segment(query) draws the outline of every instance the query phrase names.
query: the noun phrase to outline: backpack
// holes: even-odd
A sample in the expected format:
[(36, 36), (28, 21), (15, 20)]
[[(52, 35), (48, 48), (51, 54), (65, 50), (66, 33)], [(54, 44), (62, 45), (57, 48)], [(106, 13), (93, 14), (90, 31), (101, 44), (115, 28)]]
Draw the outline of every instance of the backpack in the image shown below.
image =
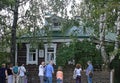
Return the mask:
[(18, 67), (16, 66), (14, 68), (13, 66), (13, 71), (16, 75), (18, 72)]

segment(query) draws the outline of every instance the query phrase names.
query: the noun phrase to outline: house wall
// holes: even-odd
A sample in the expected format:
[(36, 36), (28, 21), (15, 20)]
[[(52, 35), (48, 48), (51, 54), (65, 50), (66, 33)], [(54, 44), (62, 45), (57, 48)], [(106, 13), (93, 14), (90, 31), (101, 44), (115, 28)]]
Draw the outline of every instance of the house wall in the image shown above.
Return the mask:
[(17, 61), (18, 65), (25, 64), (26, 64), (26, 44), (24, 43), (20, 44), (17, 44)]
[[(16, 54), (17, 58), (17, 61), (18, 65), (24, 64), (30, 66), (30, 64), (27, 64), (27, 49), (26, 44), (28, 43), (23, 43), (19, 44), (18, 42), (17, 47), (17, 56)], [(37, 59), (38, 57), (38, 65), (43, 61), (45, 61), (45, 48), (43, 46), (42, 50), (44, 50), (44, 57), (40, 58), (42, 57), (39, 57), (39, 53), (38, 55)], [(57, 50), (61, 44), (60, 42), (55, 42), (52, 44), (57, 44), (57, 45), (56, 52)], [(46, 42), (45, 44), (47, 44)]]
[[(27, 51), (26, 44), (28, 43), (20, 43), (22, 44), (17, 44), (17, 61), (18, 65), (25, 64), (27, 65), (26, 61), (27, 59)], [(44, 50), (44, 58), (43, 56), (41, 59), (41, 56), (40, 58), (38, 54), (38, 65), (43, 61), (45, 61), (45, 57), (44, 59), (45, 56), (45, 48), (43, 46), (42, 50)], [(54, 44), (57, 44), (56, 53), (57, 51), (57, 50), (61, 44), (60, 42), (54, 42)]]

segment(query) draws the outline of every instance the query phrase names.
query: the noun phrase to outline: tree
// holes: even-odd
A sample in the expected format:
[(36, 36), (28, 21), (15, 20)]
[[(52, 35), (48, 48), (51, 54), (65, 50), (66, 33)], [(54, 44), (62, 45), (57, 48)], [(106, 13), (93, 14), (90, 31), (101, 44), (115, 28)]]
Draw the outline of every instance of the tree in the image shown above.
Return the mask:
[[(84, 11), (88, 11), (89, 16), (88, 14), (88, 16), (91, 20), (90, 24), (92, 21), (92, 27), (94, 28), (95, 32), (96, 35), (97, 33), (96, 37), (99, 41), (99, 43), (98, 43), (100, 46), (101, 53), (104, 63), (108, 65), (110, 63), (116, 58), (114, 57), (117, 57), (119, 49), (119, 42), (120, 32), (120, 28), (119, 30), (120, 26), (119, 24), (120, 22), (120, 17), (119, 17), (120, 15), (119, 10), (120, 6), (119, 5), (120, 1), (118, 0), (113, 0), (115, 1), (111, 0), (84, 0), (84, 5), (85, 3), (86, 9), (84, 6), (82, 14), (83, 13), (84, 13), (83, 15), (85, 14), (86, 15), (84, 12)], [(112, 32), (116, 34), (116, 40), (112, 41), (113, 43), (114, 41), (114, 48), (112, 52), (107, 53), (106, 50), (107, 50), (105, 46), (106, 46), (106, 43), (105, 36), (108, 32)], [(114, 78), (112, 77), (112, 75), (110, 79)], [(84, 19), (85, 16), (83, 16), (83, 19)], [(113, 71), (110, 72), (113, 73)], [(89, 23), (89, 20), (88, 21)]]
[[(7, 0), (2, 0), (1, 3), (3, 6), (0, 7), (3, 9), (4, 9), (4, 11), (8, 12), (8, 15), (9, 16), (1, 14), (1, 17), (3, 17), (3, 16), (9, 19), (5, 19), (5, 22), (4, 20), (0, 22), (3, 27), (4, 28), (1, 28), (2, 35), (1, 36), (2, 40), (5, 40), (7, 43), (6, 39), (7, 41), (8, 39), (9, 38), (5, 39), (6, 37), (5, 36), (9, 34), (11, 34), (11, 40), (8, 42), (12, 44), (8, 45), (11, 46), (11, 57), (10, 55), (11, 59), (11, 62), (14, 63), (15, 63), (15, 57), (16, 43), (16, 31), (17, 27), (18, 15), (19, 15), (18, 12), (18, 8), (20, 5), (18, 4), (23, 2), (21, 0), (21, 2), (18, 0), (13, 0), (5, 1)], [(10, 32), (6, 34), (5, 34), (7, 29), (7, 32), (9, 29)], [(13, 16), (13, 22), (10, 21), (12, 21), (11, 17), (12, 18)], [(12, 14), (9, 15), (10, 12)], [(7, 20), (10, 19), (9, 21)], [(24, 3), (25, 5), (25, 2)]]
[(88, 1), (84, 0), (83, 4), (83, 8), (81, 14), (82, 12), (81, 16), (82, 14), (82, 19), (86, 19), (82, 21), (84, 22), (83, 23), (87, 22), (92, 29), (92, 26), (95, 31), (95, 35), (98, 40), (99, 38), (100, 43), (99, 43), (101, 51), (101, 54), (103, 58), (104, 62), (104, 63), (108, 63), (109, 61), (108, 56), (105, 50), (105, 36), (108, 32), (112, 32), (116, 33), (115, 28), (115, 21), (117, 20), (119, 9), (119, 2), (118, 0), (112, 1), (106, 0), (108, 1), (102, 0), (103, 1), (95, 0), (97, 1), (91, 0)]
[(11, 33), (11, 62), (14, 63), (15, 63), (15, 57), (16, 43), (16, 31), (18, 18), (18, 10), (19, 4), (19, 0), (15, 0), (15, 7), (13, 12), (14, 12), (13, 16), (14, 14), (13, 19), (13, 21)]

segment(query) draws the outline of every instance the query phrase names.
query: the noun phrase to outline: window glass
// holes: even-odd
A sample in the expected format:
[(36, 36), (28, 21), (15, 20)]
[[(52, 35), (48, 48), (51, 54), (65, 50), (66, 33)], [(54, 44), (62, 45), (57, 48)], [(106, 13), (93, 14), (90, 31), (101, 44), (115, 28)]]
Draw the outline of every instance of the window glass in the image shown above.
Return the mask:
[(54, 23), (54, 26), (59, 26), (59, 23)]
[(48, 48), (48, 52), (54, 52), (54, 48)]
[(30, 48), (29, 55), (29, 61), (35, 61), (36, 59), (36, 50), (32, 48), (31, 50)]

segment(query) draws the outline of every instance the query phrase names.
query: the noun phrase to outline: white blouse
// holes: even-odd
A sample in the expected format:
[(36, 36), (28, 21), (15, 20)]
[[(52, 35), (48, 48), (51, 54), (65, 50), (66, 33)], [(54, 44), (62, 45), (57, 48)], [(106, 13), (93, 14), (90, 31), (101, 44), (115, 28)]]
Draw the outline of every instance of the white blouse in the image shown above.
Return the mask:
[(79, 69), (75, 68), (74, 71), (74, 73), (77, 77), (77, 75), (81, 76), (81, 73), (82, 69), (80, 67)]
[(39, 65), (39, 72), (38, 76), (44, 76), (44, 66), (43, 65)]

